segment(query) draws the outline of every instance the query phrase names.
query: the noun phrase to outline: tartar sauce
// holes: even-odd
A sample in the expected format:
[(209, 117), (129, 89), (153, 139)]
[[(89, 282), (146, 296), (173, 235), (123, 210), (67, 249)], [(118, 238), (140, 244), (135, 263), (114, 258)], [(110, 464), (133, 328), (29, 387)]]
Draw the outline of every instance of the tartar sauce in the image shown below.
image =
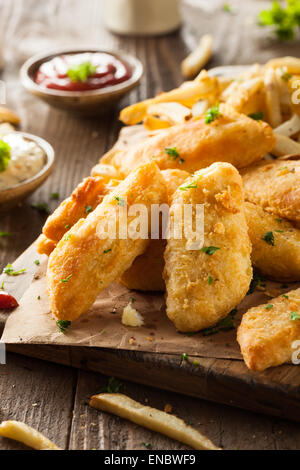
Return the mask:
[(45, 164), (46, 156), (42, 148), (33, 141), (25, 138), (21, 135), (17, 133), (11, 133), (2, 137), (3, 141), (7, 143), (10, 147), (10, 154), (11, 158), (5, 170), (0, 173), (0, 190), (8, 189), (33, 177), (41, 171)]

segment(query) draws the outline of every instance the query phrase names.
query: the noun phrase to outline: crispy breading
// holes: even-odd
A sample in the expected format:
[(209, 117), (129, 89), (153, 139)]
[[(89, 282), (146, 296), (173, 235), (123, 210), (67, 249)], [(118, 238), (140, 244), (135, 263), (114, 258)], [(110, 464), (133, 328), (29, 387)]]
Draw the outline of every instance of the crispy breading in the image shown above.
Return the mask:
[(274, 161), (263, 161), (258, 164), (245, 169), (241, 171), (243, 179), (245, 191), (245, 199), (250, 202), (260, 205), (266, 211), (296, 222), (300, 222), (300, 161), (294, 160)]
[(83, 180), (72, 193), (70, 197), (63, 201), (57, 209), (48, 218), (43, 228), (43, 235), (57, 243), (64, 235), (79, 219), (84, 218), (102, 202), (104, 196), (110, 192), (112, 188), (119, 184), (119, 180), (114, 180), (106, 182), (105, 178), (98, 176), (94, 177), (88, 177)]
[[(244, 297), (249, 287), (252, 275), (250, 256), (251, 249), (244, 212), (244, 202), (241, 176), (231, 164), (219, 162), (197, 172), (191, 177), (174, 193), (173, 203), (183, 207), (184, 204), (204, 204), (204, 248), (199, 250), (188, 250), (186, 235), (181, 239), (175, 239), (172, 233), (172, 227), (174, 223), (174, 211), (171, 207), (171, 233), (165, 253), (165, 266), (164, 277), (166, 282), (167, 294), (166, 303), (168, 316), (180, 331), (197, 331), (212, 326), (227, 315)], [(228, 192), (232, 201), (228, 206), (223, 204), (219, 197), (224, 191)]]
[(245, 362), (249, 369), (257, 371), (262, 371), (269, 367), (280, 365), (287, 362), (292, 362), (293, 348), (293, 342), (300, 339), (300, 320), (295, 318), (297, 314), (300, 315), (300, 287), (276, 298), (270, 300), (268, 304), (261, 305), (250, 309), (244, 315), (240, 326), (237, 333), (237, 338)]
[[(120, 283), (124, 285), (129, 289), (148, 291), (165, 291), (165, 283), (162, 275), (164, 267), (164, 256), (163, 256), (166, 245), (166, 240), (163, 239), (151, 240), (147, 249), (144, 253), (136, 258), (132, 265), (123, 275), (120, 280)], [(190, 174), (186, 171), (175, 169), (170, 170), (164, 170), (161, 172), (165, 181), (169, 201), (175, 191)]]
[(41, 234), (38, 238), (35, 243), (36, 248), (39, 254), (44, 254), (48, 256), (50, 256), (50, 255), (55, 248), (56, 247), (56, 243), (46, 237), (44, 236), (46, 235)]
[(279, 281), (300, 281), (300, 230), (296, 228), (287, 220), (268, 213), (259, 206), (245, 201), (245, 212), (249, 230), (249, 235), (252, 246), (251, 260), (253, 265), (263, 274), (272, 279)]
[[(112, 192), (106, 196), (100, 205), (84, 219), (79, 220), (71, 229), (66, 237), (59, 242), (56, 248), (50, 256), (47, 271), (47, 282), (51, 308), (54, 315), (61, 320), (74, 320), (91, 307), (99, 293), (113, 281), (119, 278), (130, 266), (136, 257), (144, 252), (149, 242), (149, 239), (134, 239), (125, 235), (124, 239), (119, 236), (118, 227), (125, 228), (121, 218), (123, 213), (128, 214), (127, 228), (136, 217), (128, 213), (130, 208), (134, 204), (142, 204), (149, 210), (152, 204), (160, 204), (166, 202), (167, 197), (163, 178), (157, 166), (153, 161), (136, 169)], [(110, 222), (118, 228), (114, 239), (108, 232)]]
[[(177, 125), (165, 130), (161, 130), (158, 135), (149, 138), (127, 149), (119, 149), (103, 158), (101, 162), (113, 165), (120, 174), (127, 175), (135, 167), (152, 159), (156, 161), (160, 169), (177, 168), (191, 172), (204, 168), (217, 161), (229, 162), (238, 168), (246, 167), (262, 159), (264, 155), (272, 149), (275, 144), (275, 139), (271, 127), (266, 123), (251, 119), (246, 116), (225, 108), (221, 108), (223, 115), (206, 125), (203, 118), (195, 118), (182, 125)], [(165, 148), (176, 148), (178, 156), (168, 154)]]

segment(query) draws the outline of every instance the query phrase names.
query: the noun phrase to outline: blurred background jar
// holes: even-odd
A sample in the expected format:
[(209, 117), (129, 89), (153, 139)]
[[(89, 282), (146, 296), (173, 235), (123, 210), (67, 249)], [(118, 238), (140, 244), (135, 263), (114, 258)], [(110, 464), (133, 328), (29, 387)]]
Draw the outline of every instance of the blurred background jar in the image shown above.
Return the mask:
[(114, 33), (126, 35), (158, 35), (171, 32), (180, 27), (181, 19), (179, 8), (180, 0), (105, 0), (104, 20), (106, 27)]

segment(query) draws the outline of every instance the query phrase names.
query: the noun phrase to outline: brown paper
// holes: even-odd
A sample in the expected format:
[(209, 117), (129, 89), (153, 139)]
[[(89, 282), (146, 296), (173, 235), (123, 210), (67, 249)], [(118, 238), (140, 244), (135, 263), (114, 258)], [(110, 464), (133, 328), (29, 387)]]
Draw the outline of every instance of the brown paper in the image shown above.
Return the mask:
[[(191, 356), (207, 357), (223, 359), (241, 359), (238, 345), (236, 341), (236, 329), (207, 336), (200, 332), (194, 335), (183, 334), (178, 332), (165, 313), (164, 295), (156, 293), (143, 293), (129, 290), (119, 284), (112, 284), (102, 292), (91, 309), (84, 315), (73, 323), (64, 335), (60, 332), (50, 311), (48, 297), (46, 293), (46, 261), (40, 267), (32, 283), (20, 301), (20, 306), (8, 317), (2, 339), (5, 343), (28, 344), (45, 344), (83, 346), (136, 350), (148, 352), (187, 354)], [(268, 281), (266, 292), (256, 291), (252, 295), (247, 295), (238, 308), (235, 324), (237, 326), (240, 318), (245, 311), (252, 306), (267, 302), (269, 298), (265, 292), (276, 295), (274, 289), (278, 289), (278, 293), (288, 290), (280, 289), (280, 284)], [(126, 327), (121, 322), (123, 308), (128, 304), (130, 298), (134, 298), (133, 305), (140, 313), (144, 317), (145, 325), (138, 328)]]

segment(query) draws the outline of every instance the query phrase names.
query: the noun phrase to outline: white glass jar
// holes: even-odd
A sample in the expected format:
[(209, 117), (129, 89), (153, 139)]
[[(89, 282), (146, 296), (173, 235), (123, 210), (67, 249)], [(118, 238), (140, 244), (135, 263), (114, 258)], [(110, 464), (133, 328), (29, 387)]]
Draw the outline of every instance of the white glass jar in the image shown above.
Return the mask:
[(132, 35), (156, 35), (168, 33), (175, 30), (181, 25), (181, 19), (179, 9), (179, 0), (105, 0), (105, 23), (108, 29), (117, 34)]

